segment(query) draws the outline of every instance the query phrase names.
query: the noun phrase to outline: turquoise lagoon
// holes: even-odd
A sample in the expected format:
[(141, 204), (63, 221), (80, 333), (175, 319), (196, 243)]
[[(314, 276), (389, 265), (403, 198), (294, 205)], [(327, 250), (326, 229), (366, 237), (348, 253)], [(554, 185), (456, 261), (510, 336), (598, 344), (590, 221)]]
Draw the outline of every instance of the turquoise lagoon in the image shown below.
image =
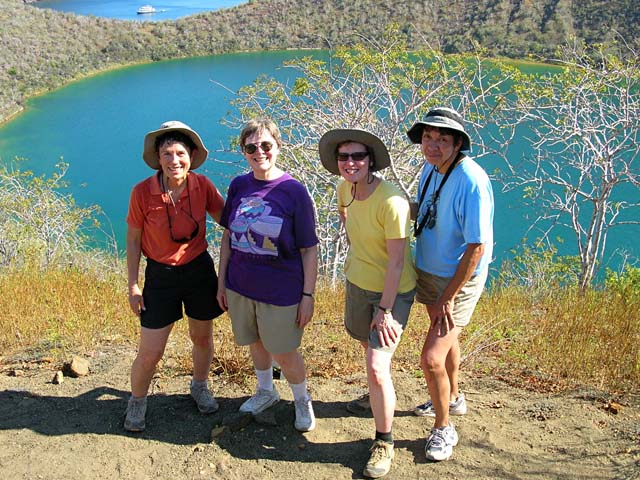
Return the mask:
[[(70, 164), (66, 179), (70, 182), (70, 190), (79, 205), (99, 205), (105, 212), (120, 248), (124, 247), (125, 220), (130, 190), (134, 184), (152, 173), (141, 158), (143, 137), (148, 131), (156, 128), (164, 121), (174, 119), (183, 121), (199, 132), (210, 151), (210, 160), (201, 168), (224, 193), (230, 178), (245, 169), (244, 161), (240, 154), (223, 153), (237, 133), (219, 123), (231, 109), (230, 102), (239, 88), (250, 83), (262, 73), (286, 81), (289, 70), (279, 68), (284, 61), (303, 55), (327, 56), (324, 52), (288, 51), (221, 55), (162, 62), (130, 67), (101, 74), (69, 85), (52, 93), (28, 101), (26, 111), (0, 128), (0, 163), (6, 164), (16, 157), (24, 157), (19, 168), (32, 170), (37, 174), (51, 174), (59, 161)], [(526, 235), (533, 241), (535, 234), (527, 231), (535, 214), (523, 206), (519, 193), (502, 193), (500, 184), (493, 182), (496, 201), (495, 226), (495, 268)], [(640, 254), (632, 225), (610, 231), (608, 252), (618, 248), (628, 251), (637, 258)], [(568, 232), (557, 232), (566, 239), (563, 253), (577, 253), (566, 246), (576, 244)], [(500, 165), (483, 160), (488, 173)], [(612, 266), (616, 267), (617, 259), (613, 257)]]
[[(34, 5), (40, 8), (47, 8), (80, 15), (139, 21), (154, 21), (171, 20), (208, 11), (232, 7), (246, 2), (238, 0), (188, 0), (182, 1), (172, 0), (125, 0), (41, 0)], [(157, 11), (151, 14), (137, 14), (138, 8), (147, 4), (152, 5)]]

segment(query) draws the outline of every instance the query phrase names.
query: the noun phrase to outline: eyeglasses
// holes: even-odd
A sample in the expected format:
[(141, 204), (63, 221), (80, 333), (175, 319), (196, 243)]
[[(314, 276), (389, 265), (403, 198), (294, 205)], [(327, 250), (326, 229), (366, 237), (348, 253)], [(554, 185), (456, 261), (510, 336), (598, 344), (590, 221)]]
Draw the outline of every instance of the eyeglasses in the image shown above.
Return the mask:
[(337, 155), (337, 160), (343, 162), (344, 162), (348, 161), (350, 157), (354, 162), (363, 161), (366, 157), (370, 156), (368, 152), (358, 152), (350, 153), (338, 152)]
[(259, 147), (266, 153), (272, 149), (274, 145), (273, 143), (266, 141), (261, 142), (253, 144), (253, 143), (244, 144), (243, 149), (247, 154), (252, 154), (256, 152)]

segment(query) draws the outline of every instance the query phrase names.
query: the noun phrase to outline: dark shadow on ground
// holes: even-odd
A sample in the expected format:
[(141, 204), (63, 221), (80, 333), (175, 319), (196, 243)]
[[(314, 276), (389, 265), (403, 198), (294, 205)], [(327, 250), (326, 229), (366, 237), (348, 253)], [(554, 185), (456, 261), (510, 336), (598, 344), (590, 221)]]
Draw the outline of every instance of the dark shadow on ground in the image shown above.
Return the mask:
[[(283, 400), (271, 409), (277, 425), (266, 425), (253, 421), (237, 431), (228, 428), (220, 435), (212, 440), (211, 431), (222, 423), (225, 417), (236, 413), (240, 405), (248, 397), (236, 398), (218, 398), (221, 406), (219, 411), (211, 415), (202, 415), (188, 394), (156, 394), (149, 397), (145, 432), (131, 433), (123, 430), (122, 425), (129, 392), (109, 387), (99, 387), (75, 397), (37, 395), (27, 391), (11, 390), (0, 392), (0, 430), (12, 430), (29, 429), (42, 435), (57, 436), (85, 433), (119, 435), (180, 445), (192, 445), (214, 442), (234, 457), (242, 459), (260, 459), (280, 461), (338, 464), (352, 470), (354, 478), (361, 478), (361, 472), (368, 457), (372, 438), (364, 438), (354, 441), (329, 441), (325, 443), (314, 443), (294, 428), (294, 407), (292, 402)], [(346, 402), (323, 402), (315, 401), (314, 408), (320, 427), (323, 418), (336, 418), (353, 416), (345, 410)], [(412, 451), (414, 457), (419, 458), (423, 440), (418, 439), (414, 442), (398, 442), (397, 446)]]
[(108, 387), (99, 387), (75, 397), (37, 395), (27, 391), (11, 390), (0, 392), (0, 430), (30, 429), (43, 435), (55, 436), (82, 433), (124, 435), (180, 445), (196, 444), (210, 441), (211, 419), (199, 413), (192, 399), (187, 395), (173, 395), (157, 394), (149, 397), (146, 420), (147, 428), (143, 433), (127, 433), (122, 426), (129, 392)]

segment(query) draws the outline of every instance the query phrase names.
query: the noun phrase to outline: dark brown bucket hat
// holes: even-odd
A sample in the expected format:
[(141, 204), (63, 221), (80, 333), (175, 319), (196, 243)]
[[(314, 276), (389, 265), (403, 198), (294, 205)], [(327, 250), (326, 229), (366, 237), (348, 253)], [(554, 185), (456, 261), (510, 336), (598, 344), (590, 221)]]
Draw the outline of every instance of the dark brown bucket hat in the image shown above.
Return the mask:
[(463, 138), (462, 145), (460, 151), (471, 151), (471, 141), (469, 136), (464, 127), (464, 118), (456, 111), (447, 107), (438, 107), (429, 111), (423, 121), (418, 121), (407, 131), (407, 135), (413, 144), (421, 144), (423, 130), (425, 126), (432, 126), (442, 128), (446, 128), (460, 132)]

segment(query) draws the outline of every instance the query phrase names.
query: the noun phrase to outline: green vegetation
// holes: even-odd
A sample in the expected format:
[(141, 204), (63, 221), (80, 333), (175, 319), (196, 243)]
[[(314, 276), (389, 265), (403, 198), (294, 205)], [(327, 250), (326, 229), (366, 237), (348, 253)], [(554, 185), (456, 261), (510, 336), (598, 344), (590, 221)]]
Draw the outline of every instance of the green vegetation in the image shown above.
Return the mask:
[[(622, 275), (613, 286), (581, 294), (577, 287), (558, 289), (550, 277), (547, 285), (532, 289), (517, 283), (496, 285), (483, 296), (471, 324), (463, 334), (463, 355), (466, 368), (486, 358), (498, 360), (498, 371), (507, 371), (513, 382), (518, 382), (524, 372), (535, 372), (559, 390), (581, 384), (618, 393), (637, 393), (640, 382), (640, 322), (639, 269), (631, 269)], [(138, 321), (129, 310), (125, 291), (126, 275), (123, 267), (99, 272), (59, 266), (43, 269), (3, 269), (0, 273), (0, 308), (4, 313), (0, 318), (0, 346), (6, 359), (16, 352), (29, 352), (33, 358), (52, 355), (61, 360), (73, 353), (90, 351), (103, 342), (124, 342), (134, 344), (138, 334)], [(303, 353), (311, 375), (328, 377), (354, 374), (362, 369), (362, 354), (343, 328), (343, 288), (324, 285), (317, 290), (315, 319), (308, 328), (303, 346)], [(234, 344), (230, 324), (225, 315), (215, 323), (216, 354), (212, 371), (234, 381), (244, 381), (253, 374), (247, 350)], [(396, 369), (418, 372), (418, 359), (427, 324), (424, 308), (415, 304), (410, 322), (394, 360)], [(190, 351), (186, 322), (179, 322), (172, 340), (180, 368), (186, 372), (190, 367)], [(635, 290), (625, 286), (633, 281)]]
[[(276, 119), (299, 144), (292, 144), (285, 168), (301, 176), (307, 170), (315, 200), (332, 192), (317, 171), (304, 167), (321, 131), (340, 125), (333, 117), (317, 121), (322, 111), (341, 112), (336, 106), (345, 101), (345, 123), (359, 114), (396, 152), (395, 158), (410, 158), (405, 142), (399, 142), (408, 121), (435, 104), (461, 105), (474, 130), (490, 122), (501, 128), (495, 137), (478, 134), (478, 154), (501, 153), (495, 145), (506, 145), (520, 122), (508, 116), (519, 111), (527, 119), (532, 108), (562, 109), (577, 102), (567, 87), (580, 87), (583, 83), (619, 72), (630, 73), (599, 89), (599, 99), (628, 79), (627, 114), (606, 106), (607, 125), (625, 133), (627, 153), (638, 130), (635, 54), (627, 61), (605, 49), (585, 47), (585, 51), (603, 53), (593, 69), (577, 51), (564, 58), (565, 74), (556, 77), (568, 83), (541, 82), (518, 73), (506, 63), (486, 60), (496, 54), (550, 58), (556, 46), (574, 34), (592, 43), (596, 37), (613, 49), (615, 36), (608, 36), (624, 21), (627, 34), (638, 29), (638, 2), (545, 2), (544, 9), (535, 2), (463, 1), (426, 3), (342, 1), (254, 2), (227, 10), (164, 23), (121, 22), (63, 14), (23, 5), (19, 0), (0, 0), (0, 37), (4, 45), (0, 73), (0, 120), (16, 110), (28, 96), (94, 71), (134, 62), (244, 50), (338, 46), (338, 62), (328, 66), (305, 59), (291, 65), (301, 73), (291, 90), (264, 78), (238, 92), (241, 115), (282, 112)], [(0, 306), (0, 346), (6, 354), (25, 348), (62, 354), (106, 341), (134, 341), (139, 326), (126, 304), (124, 265), (118, 257), (87, 248), (92, 228), (100, 228), (98, 208), (80, 208), (62, 191), (65, 165), (49, 179), (5, 167), (0, 170)], [(503, 268), (496, 282), (483, 298), (463, 343), (466, 362), (491, 354), (513, 370), (528, 368), (571, 382), (585, 382), (614, 391), (637, 391), (640, 380), (640, 270), (629, 266), (620, 272), (609, 272), (604, 285), (583, 284), (585, 258), (557, 256), (551, 247), (524, 248), (522, 254)], [(313, 375), (342, 375), (361, 370), (361, 353), (342, 330), (343, 290), (334, 283), (318, 288), (316, 317), (303, 350)], [(251, 370), (246, 350), (234, 346), (228, 321), (216, 322), (217, 355), (213, 371), (241, 379)], [(425, 311), (418, 306), (395, 359), (398, 368), (415, 370), (426, 323)], [(395, 181), (411, 193), (420, 159), (414, 158), (406, 171), (392, 169)], [(564, 137), (551, 129), (537, 131), (538, 159), (547, 139), (561, 148)], [(325, 198), (318, 211), (323, 224), (330, 224), (332, 198)], [(398, 111), (396, 101), (375, 103), (371, 100), (406, 98), (399, 93), (416, 95)], [(325, 274), (330, 278), (339, 265), (339, 245), (333, 262), (325, 262)], [(621, 208), (606, 198), (599, 219)], [(189, 343), (181, 324), (176, 342)], [(599, 5), (608, 15), (586, 15)], [(583, 88), (585, 102), (599, 105)], [(621, 130), (613, 113), (626, 117)], [(397, 30), (387, 30), (390, 17), (398, 24)], [(550, 100), (541, 104), (517, 101), (527, 99)], [(602, 29), (593, 19), (604, 18)], [(367, 48), (357, 43), (369, 38)], [(619, 186), (619, 178), (606, 188)], [(327, 250), (334, 238), (328, 234)], [(568, 199), (580, 202), (584, 195)], [(628, 35), (636, 43), (639, 35)], [(579, 142), (582, 135), (569, 136)], [(600, 222), (595, 228), (612, 225)]]
[[(463, 357), (467, 367), (482, 359), (492, 358), (498, 361), (498, 373), (515, 382), (529, 382), (532, 371), (546, 379), (546, 388), (560, 389), (585, 384), (617, 393), (637, 393), (640, 382), (640, 269), (628, 266), (620, 273), (609, 272), (604, 285), (582, 291), (577, 285), (579, 258), (557, 257), (553, 250), (528, 250), (505, 266), (491, 288), (482, 298), (471, 325), (464, 333)], [(0, 347), (6, 359), (19, 352), (21, 358), (37, 358), (52, 355), (59, 361), (70, 354), (91, 350), (103, 342), (135, 342), (138, 334), (138, 322), (129, 309), (126, 294), (126, 273), (122, 260), (89, 249), (86, 244), (89, 233), (84, 229), (97, 227), (97, 209), (82, 209), (75, 205), (72, 198), (60, 193), (62, 172), (48, 179), (6, 170), (0, 176), (0, 191), (22, 192), (20, 202), (11, 195), (0, 196), (0, 218), (5, 222), (0, 228), (12, 235), (3, 235), (3, 261), (0, 267)], [(306, 334), (303, 351), (311, 375), (322, 376), (348, 375), (362, 370), (362, 353), (344, 331), (343, 320), (344, 292), (342, 286), (321, 282), (316, 297), (316, 315)], [(239, 383), (253, 377), (247, 350), (234, 344), (229, 320), (224, 316), (215, 323), (216, 354), (212, 371)], [(418, 359), (427, 324), (425, 309), (416, 304), (412, 312), (412, 318), (394, 360), (396, 368), (418, 373)], [(171, 344), (180, 369), (186, 371), (190, 364), (189, 340), (185, 322), (179, 322)], [(54, 251), (39, 233), (42, 225), (57, 225), (56, 218), (65, 226), (65, 240)], [(25, 224), (26, 235), (19, 235), (19, 220), (35, 209), (42, 217), (39, 222)]]
[(640, 3), (633, 0), (610, 2), (603, 0), (572, 2), (568, 0), (546, 0), (539, 2), (513, 2), (505, 0), (472, 0), (419, 2), (404, 0), (304, 0), (293, 2), (278, 0), (250, 2), (232, 8), (167, 22), (131, 22), (79, 16), (34, 7), (19, 0), (0, 0), (0, 42), (2, 49), (0, 64), (0, 122), (20, 110), (29, 96), (58, 87), (74, 79), (102, 70), (132, 63), (242, 51), (317, 48), (333, 48), (379, 37), (391, 21), (396, 23), (410, 48), (433, 48), (446, 53), (470, 52), (480, 45), (491, 55), (551, 61), (555, 56), (555, 48), (575, 38), (588, 44), (602, 43), (612, 49), (620, 42), (619, 31), (625, 40), (636, 51), (640, 40)]
[[(272, 118), (281, 128), (288, 144), (281, 157), (287, 171), (307, 185), (313, 197), (319, 217), (320, 273), (334, 281), (345, 260), (348, 246), (336, 220), (336, 179), (324, 169), (317, 170), (317, 141), (330, 128), (364, 128), (377, 134), (389, 149), (392, 166), (382, 174), (399, 186), (409, 200), (414, 198), (424, 159), (419, 150), (406, 141), (406, 129), (435, 105), (450, 105), (462, 112), (473, 141), (473, 157), (481, 161), (488, 157), (497, 166), (496, 185), (522, 196), (532, 219), (530, 230), (541, 232), (537, 244), (547, 244), (559, 230), (571, 251), (578, 253), (577, 284), (584, 290), (595, 282), (600, 267), (611, 254), (607, 249), (608, 233), (623, 224), (639, 224), (640, 203), (627, 193), (638, 190), (637, 166), (640, 159), (640, 72), (636, 58), (623, 60), (598, 48), (567, 46), (557, 48), (563, 65), (550, 74), (524, 74), (510, 62), (489, 58), (482, 49), (472, 54), (447, 54), (431, 49), (409, 51), (404, 38), (397, 29), (390, 27), (375, 42), (334, 49), (326, 62), (307, 57), (286, 62), (293, 84), (265, 76), (240, 89), (233, 103), (238, 113), (223, 119), (236, 132), (248, 119), (260, 116)], [(511, 139), (518, 137), (518, 150), (514, 152)]]

